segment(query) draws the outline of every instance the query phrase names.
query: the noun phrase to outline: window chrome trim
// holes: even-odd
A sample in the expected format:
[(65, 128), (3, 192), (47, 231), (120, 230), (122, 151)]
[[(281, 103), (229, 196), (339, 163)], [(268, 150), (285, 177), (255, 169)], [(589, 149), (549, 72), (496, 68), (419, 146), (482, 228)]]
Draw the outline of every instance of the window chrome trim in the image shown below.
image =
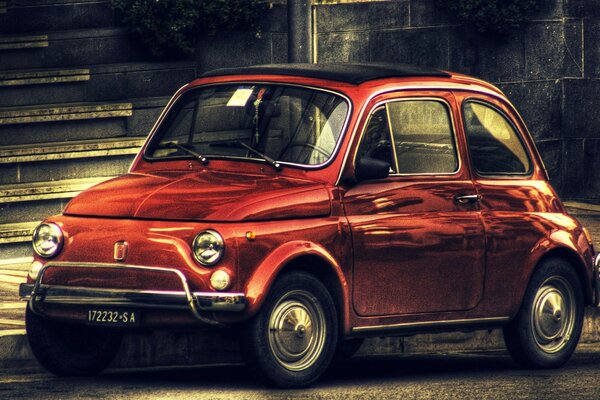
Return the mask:
[[(535, 170), (535, 164), (531, 156), (529, 147), (523, 139), (523, 132), (515, 125), (513, 120), (501, 109), (493, 103), (477, 97), (469, 97), (464, 99), (460, 107), (463, 118), (463, 127), (467, 148), (470, 158), (471, 166), (473, 171), (477, 177), (485, 179), (504, 179), (508, 178), (515, 179), (521, 178), (524, 179), (532, 177)], [(500, 116), (510, 125), (523, 149), (529, 163), (529, 169), (523, 173), (512, 173), (508, 172), (500, 173), (492, 173), (486, 174), (479, 171), (474, 164), (471, 149), (469, 142), (469, 136), (467, 132), (464, 108), (469, 103), (477, 103), (490, 108), (499, 113)], [(531, 134), (527, 131), (529, 135)]]
[(367, 118), (367, 122), (360, 133), (358, 144), (354, 153), (353, 160), (353, 164), (356, 165), (356, 158), (358, 155), (358, 149), (366, 131), (371, 118), (374, 112), (381, 107), (385, 107), (387, 116), (394, 157), (394, 161), (396, 165), (396, 170), (399, 170), (399, 161), (396, 153), (393, 129), (390, 118), (389, 108), (387, 106), (388, 103), (394, 103), (402, 101), (432, 101), (443, 104), (448, 114), (452, 131), (452, 137), (457, 164), (457, 168), (454, 172), (434, 173), (390, 173), (388, 177), (404, 177), (441, 176), (448, 177), (457, 176), (461, 172), (463, 163), (458, 144), (458, 134), (453, 111), (450, 103), (443, 98), (427, 96), (425, 97), (404, 97), (384, 100), (377, 103), (373, 106)]
[[(143, 159), (148, 162), (161, 162), (177, 160), (184, 160), (193, 159), (193, 157), (187, 156), (164, 158), (156, 158), (147, 156), (146, 152), (151, 145), (160, 127), (171, 110), (179, 101), (184, 94), (203, 88), (214, 86), (221, 86), (243, 84), (252, 85), (267, 84), (301, 88), (319, 91), (327, 93), (341, 97), (345, 101), (348, 106), (346, 117), (335, 146), (329, 158), (323, 163), (316, 165), (301, 164), (277, 160), (276, 161), (283, 166), (314, 170), (322, 169), (330, 165), (337, 156), (347, 130), (354, 108), (353, 102), (348, 96), (341, 92), (321, 87), (269, 80), (261, 81), (255, 81), (236, 80), (214, 83), (197, 85), (183, 91), (177, 95), (163, 111), (160, 122), (157, 120), (155, 128), (148, 137), (147, 143), (143, 148)], [(207, 154), (207, 159), (231, 160), (242, 161), (263, 162), (264, 160), (260, 158), (253, 158), (233, 156), (213, 156)], [(180, 90), (188, 86), (184, 85)]]
[[(379, 90), (371, 94), (364, 102), (356, 121), (359, 122), (362, 120), (368, 105), (375, 97), (396, 92), (407, 92), (419, 90), (428, 91), (463, 91), (483, 94), (505, 101), (499, 93), (483, 87), (476, 87), (468, 86), (464, 83), (457, 83), (453, 85), (436, 84), (432, 85), (425, 84), (421, 85), (409, 85), (392, 87)], [(342, 177), (347, 165), (349, 157), (349, 152), (346, 152), (339, 171), (335, 186), (339, 186), (342, 181)], [(350, 147), (354, 142), (358, 129), (356, 126), (350, 135), (349, 142)]]

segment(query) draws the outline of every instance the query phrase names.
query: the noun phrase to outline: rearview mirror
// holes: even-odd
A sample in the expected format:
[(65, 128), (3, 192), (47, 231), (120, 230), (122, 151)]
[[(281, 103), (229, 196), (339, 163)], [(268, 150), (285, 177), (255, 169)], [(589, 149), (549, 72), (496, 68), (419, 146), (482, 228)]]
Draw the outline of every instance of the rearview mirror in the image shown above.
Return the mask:
[(355, 174), (358, 181), (370, 180), (377, 179), (382, 179), (388, 177), (389, 175), (390, 166), (389, 163), (381, 160), (369, 157), (363, 157), (356, 161)]

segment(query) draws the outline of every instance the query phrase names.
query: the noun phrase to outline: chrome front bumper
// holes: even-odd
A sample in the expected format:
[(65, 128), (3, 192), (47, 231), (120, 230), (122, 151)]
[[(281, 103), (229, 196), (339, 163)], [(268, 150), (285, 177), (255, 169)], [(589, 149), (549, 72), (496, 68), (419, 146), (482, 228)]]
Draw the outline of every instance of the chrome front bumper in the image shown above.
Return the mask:
[[(245, 310), (246, 304), (246, 297), (243, 293), (191, 292), (186, 277), (178, 270), (166, 268), (113, 264), (49, 262), (40, 271), (35, 284), (22, 283), (19, 288), (20, 299), (29, 301), (29, 307), (33, 312), (40, 313), (39, 303), (65, 304), (76, 305), (96, 305), (122, 307), (163, 309), (189, 309), (196, 318), (202, 322), (212, 325), (220, 324), (213, 319), (202, 314), (206, 312), (232, 312)], [(150, 271), (176, 275), (182, 284), (182, 291), (127, 290), (50, 285), (43, 283), (44, 273), (54, 267), (105, 268)]]

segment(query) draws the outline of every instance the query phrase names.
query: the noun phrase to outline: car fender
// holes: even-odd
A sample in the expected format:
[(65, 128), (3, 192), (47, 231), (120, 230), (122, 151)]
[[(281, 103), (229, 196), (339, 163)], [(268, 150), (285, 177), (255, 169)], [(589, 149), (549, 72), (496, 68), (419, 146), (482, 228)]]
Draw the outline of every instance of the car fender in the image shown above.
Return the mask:
[(585, 283), (583, 289), (583, 293), (586, 303), (590, 303), (593, 299), (592, 286), (592, 265), (582, 254), (592, 253), (583, 232), (567, 232), (563, 230), (557, 230), (542, 238), (533, 246), (528, 258), (524, 263), (525, 267), (521, 272), (521, 278), (513, 294), (513, 302), (510, 315), (512, 316), (516, 315), (521, 305), (528, 284), (538, 264), (547, 256), (554, 256), (565, 258), (572, 263), (579, 277), (585, 277)]
[[(345, 277), (340, 264), (333, 255), (320, 245), (309, 241), (299, 240), (295, 240), (283, 244), (270, 253), (257, 267), (245, 286), (244, 290), (247, 300), (247, 315), (251, 316), (259, 311), (268, 294), (270, 289), (277, 278), (293, 261), (305, 256), (310, 256), (317, 257), (335, 274), (341, 290), (342, 300), (341, 298), (342, 309), (340, 313), (343, 319), (342, 324), (344, 331), (349, 331), (349, 296), (349, 290), (348, 283)], [(332, 297), (336, 294), (332, 293)]]

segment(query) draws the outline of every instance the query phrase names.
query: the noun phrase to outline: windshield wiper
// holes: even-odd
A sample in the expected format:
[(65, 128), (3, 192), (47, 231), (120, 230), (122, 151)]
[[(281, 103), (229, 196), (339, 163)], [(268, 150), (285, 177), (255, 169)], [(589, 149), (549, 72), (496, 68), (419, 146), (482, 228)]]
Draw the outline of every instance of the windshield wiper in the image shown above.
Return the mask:
[(193, 156), (200, 161), (203, 165), (207, 165), (209, 161), (206, 157), (200, 154), (193, 150), (174, 142), (167, 142), (166, 144), (165, 142), (165, 147), (170, 148), (176, 148), (185, 152)]
[(268, 163), (275, 168), (276, 171), (280, 171), (281, 167), (280, 163), (272, 158), (264, 154), (258, 150), (252, 147), (241, 141), (237, 141), (233, 140), (235, 141), (231, 141), (216, 143), (211, 143), (210, 146), (232, 147), (233, 146), (237, 147), (241, 147), (255, 154), (262, 158)]

